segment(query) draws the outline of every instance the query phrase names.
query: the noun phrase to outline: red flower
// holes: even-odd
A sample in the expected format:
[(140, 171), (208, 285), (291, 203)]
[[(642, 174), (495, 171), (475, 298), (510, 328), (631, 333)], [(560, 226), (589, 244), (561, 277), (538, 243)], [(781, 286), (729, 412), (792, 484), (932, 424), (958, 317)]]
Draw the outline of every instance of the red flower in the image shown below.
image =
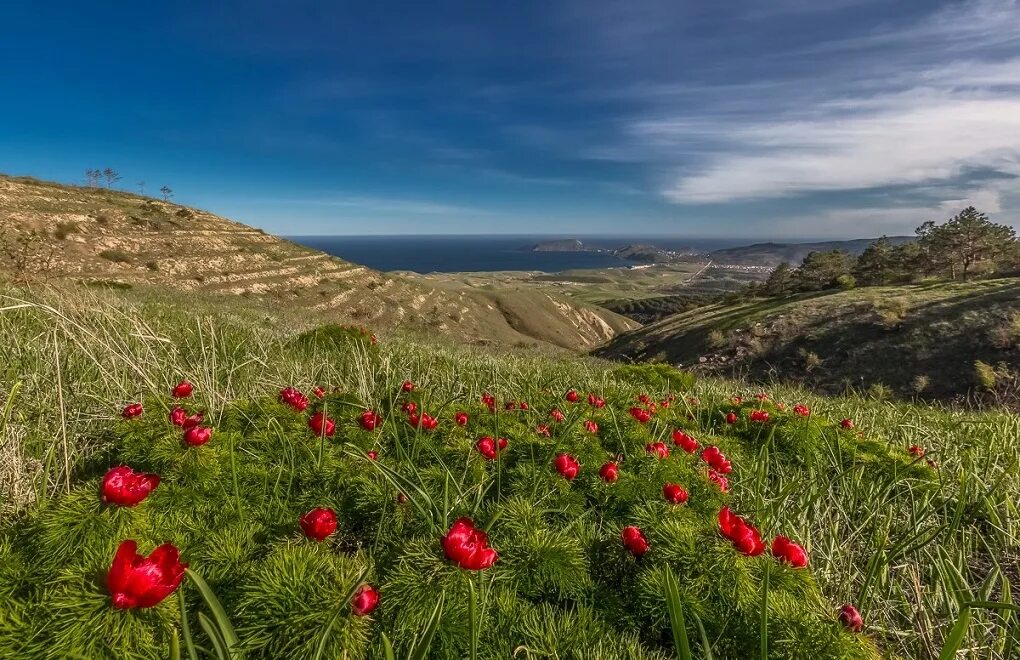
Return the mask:
[(186, 410), (178, 406), (172, 409), (170, 413), (169, 418), (172, 424), (179, 426), (185, 429), (189, 429), (199, 425), (203, 421), (204, 413), (197, 412), (189, 416)]
[(485, 391), (481, 398), (482, 403), (491, 411), (489, 412), (494, 412), (496, 402), (495, 397), (491, 394)]
[(183, 380), (172, 389), (172, 396), (176, 398), (185, 398), (190, 397), (193, 391), (193, 386), (188, 380)]
[(667, 399), (660, 402), (660, 406), (664, 409), (668, 409), (670, 406), (671, 401)]
[(367, 456), (373, 461), (377, 460), (378, 456), (378, 452), (375, 450), (371, 450), (367, 452)]
[(852, 419), (848, 418), (841, 419), (840, 426), (844, 429), (850, 430), (854, 428), (854, 423)]
[(637, 421), (642, 424), (647, 423), (651, 418), (651, 414), (648, 410), (636, 407), (629, 408), (630, 415)]
[(505, 410), (510, 411), (515, 410), (516, 406), (516, 402), (512, 401), (507, 401), (504, 406)]
[(925, 456), (925, 450), (921, 446), (914, 444), (908, 448), (909, 453), (916, 458), (920, 458)]
[(861, 616), (857, 609), (852, 604), (846, 604), (841, 607), (839, 614), (839, 620), (848, 630), (854, 633), (860, 633), (863, 627), (863, 621)]
[(732, 411), (726, 414), (725, 420), (727, 424), (735, 424), (738, 420), (736, 413)]
[(720, 531), (722, 535), (731, 541), (734, 546), (742, 553), (749, 556), (758, 556), (766, 549), (757, 529), (739, 516), (731, 512), (728, 506), (720, 511), (718, 518)]
[(333, 533), (337, 527), (337, 519), (333, 510), (329, 508), (314, 508), (299, 518), (299, 522), (304, 534), (317, 542), (321, 542)]
[(400, 504), (405, 504), (408, 500), (407, 496), (404, 493), (400, 492), (397, 495), (397, 502)]
[(682, 486), (671, 483), (666, 483), (663, 487), (663, 495), (666, 501), (675, 504), (682, 504), (688, 501), (688, 493)]
[(646, 443), (645, 449), (647, 453), (658, 455), (658, 458), (663, 459), (669, 457), (669, 451), (666, 445), (662, 442)]
[(325, 398), (326, 392), (324, 388), (320, 386), (316, 386), (313, 391), (313, 395), (320, 399)]
[(598, 409), (604, 408), (604, 407), (606, 403), (604, 399), (600, 397), (597, 397), (594, 402), (593, 406)]
[(362, 585), (354, 594), (352, 602), (352, 610), (355, 615), (360, 617), (368, 615), (375, 610), (379, 602), (379, 591), (370, 585)]
[(763, 423), (769, 421), (769, 412), (762, 410), (753, 410), (750, 415), (750, 420), (754, 422), (759, 422)]
[(154, 474), (136, 473), (128, 466), (118, 466), (108, 470), (103, 479), (101, 490), (103, 503), (132, 507), (145, 500), (151, 491), (155, 489), (160, 483), (160, 477)]
[(334, 421), (326, 416), (322, 411), (318, 411), (308, 421), (309, 428), (314, 432), (316, 436), (333, 436), (336, 429), (336, 425)]
[(536, 433), (542, 436), (547, 438), (551, 437), (551, 432), (549, 426), (545, 424), (538, 424), (536, 428)]
[(806, 566), (808, 562), (807, 554), (803, 547), (792, 541), (787, 537), (779, 535), (773, 540), (771, 551), (772, 555), (779, 559), (788, 563), (795, 568), (802, 568)]
[(702, 453), (702, 459), (714, 470), (722, 474), (728, 474), (733, 470), (730, 462), (720, 450), (715, 446), (708, 446)]
[(156, 606), (177, 589), (183, 578), (188, 564), (179, 562), (179, 550), (171, 544), (166, 543), (157, 547), (146, 557), (137, 553), (137, 543), (132, 540), (123, 540), (119, 546), (107, 575), (106, 582), (114, 607), (119, 609), (146, 608)]
[(408, 393), (412, 392), (416, 388), (413, 382), (409, 380), (406, 380), (402, 383), (401, 388), (403, 392)]
[(735, 405), (739, 405), (741, 404), (743, 400), (741, 396), (737, 395), (737, 396), (732, 397), (732, 403)]
[(382, 422), (381, 416), (373, 410), (365, 410), (360, 417), (360, 424), (362, 428), (368, 431), (374, 431)]
[(708, 478), (719, 487), (722, 493), (728, 493), (728, 479), (713, 469), (709, 469), (708, 474)]
[(767, 393), (763, 392), (761, 392), (755, 395), (756, 397), (759, 401), (763, 401), (768, 400), (769, 397)]
[(793, 407), (793, 412), (799, 416), (804, 417), (808, 417), (810, 414), (810, 409), (806, 406), (802, 404), (798, 404)]
[(571, 454), (561, 453), (556, 455), (554, 462), (554, 466), (557, 472), (569, 481), (575, 479), (580, 470), (580, 464)]
[(523, 411), (527, 411), (531, 409), (527, 401), (520, 401), (518, 405), (519, 409)]
[(506, 448), (508, 441), (504, 438), (499, 438), (498, 441), (489, 436), (483, 436), (477, 441), (476, 446), (477, 450), (488, 460), (494, 460), (499, 452)]
[(408, 416), (408, 423), (413, 427), (422, 429), (428, 431), (434, 430), (438, 424), (438, 419), (435, 418), (424, 412), (423, 411), (420, 415), (413, 413)]
[(408, 401), (401, 406), (401, 410), (409, 415), (415, 414), (417, 410), (417, 404), (412, 401)]
[(584, 427), (588, 433), (594, 434), (598, 433), (599, 428), (596, 422), (592, 420), (586, 420), (584, 423)]
[(469, 420), (469, 417), (467, 413), (459, 411), (454, 415), (455, 423), (459, 426), (466, 426)]
[(636, 557), (641, 557), (649, 550), (649, 543), (638, 526), (626, 526), (621, 531), (621, 539), (626, 549)]
[(469, 570), (481, 570), (491, 567), (498, 559), (498, 552), (488, 546), (488, 535), (482, 530), (476, 529), (471, 519), (464, 517), (454, 522), (447, 534), (442, 539), (442, 544), (446, 557), (457, 564), (462, 568)]
[(143, 407), (141, 403), (131, 403), (123, 408), (122, 413), (122, 417), (125, 419), (130, 419), (142, 415), (143, 411)]
[(590, 392), (587, 396), (588, 403), (593, 406), (595, 405), (597, 398), (595, 394)]
[(279, 400), (283, 403), (288, 405), (298, 412), (303, 412), (308, 406), (309, 402), (307, 397), (294, 387), (284, 387), (279, 394)]
[(208, 427), (197, 427), (188, 428), (184, 434), (184, 440), (188, 445), (197, 446), (206, 444), (211, 438), (212, 429)]
[(694, 453), (697, 449), (699, 445), (696, 439), (681, 430), (677, 430), (673, 432), (672, 437), (675, 445), (679, 447), (688, 453)]
[(550, 416), (557, 422), (563, 422), (566, 416), (558, 409), (554, 409), (550, 411)]
[(565, 399), (569, 402), (574, 403), (578, 401), (579, 397), (578, 392), (572, 389), (566, 392)]
[(618, 478), (618, 471), (619, 471), (617, 463), (613, 462), (606, 462), (600, 469), (599, 474), (602, 479), (609, 483), (615, 482)]

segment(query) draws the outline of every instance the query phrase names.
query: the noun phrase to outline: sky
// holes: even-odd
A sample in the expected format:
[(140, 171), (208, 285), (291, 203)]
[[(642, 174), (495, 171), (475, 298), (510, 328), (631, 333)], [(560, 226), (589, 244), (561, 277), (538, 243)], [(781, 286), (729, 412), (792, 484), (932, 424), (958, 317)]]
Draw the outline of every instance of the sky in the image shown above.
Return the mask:
[(176, 200), (281, 234), (623, 234), (741, 238), (814, 239), (909, 234), (926, 219), (942, 220), (971, 203), (996, 221), (1020, 227), (1020, 0), (715, 0), (597, 0), (378, 2), (72, 2), (0, 2), (0, 172), (78, 183), (87, 167), (112, 167), (123, 175), (120, 188), (154, 194), (166, 184)]

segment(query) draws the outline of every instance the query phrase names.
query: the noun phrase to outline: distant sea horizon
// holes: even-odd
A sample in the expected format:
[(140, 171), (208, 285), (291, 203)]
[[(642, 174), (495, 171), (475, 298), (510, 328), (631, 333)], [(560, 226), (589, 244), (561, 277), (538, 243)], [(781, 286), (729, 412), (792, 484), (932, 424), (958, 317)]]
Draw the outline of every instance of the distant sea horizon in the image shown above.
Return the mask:
[(289, 240), (360, 265), (383, 271), (410, 271), (415, 273), (524, 270), (550, 272), (577, 269), (632, 266), (636, 264), (603, 252), (536, 252), (529, 249), (536, 244), (549, 241), (578, 239), (586, 246), (608, 250), (632, 244), (651, 244), (664, 249), (690, 249), (703, 252), (764, 242), (769, 239), (689, 238), (669, 236), (500, 235), (332, 236), (286, 236)]

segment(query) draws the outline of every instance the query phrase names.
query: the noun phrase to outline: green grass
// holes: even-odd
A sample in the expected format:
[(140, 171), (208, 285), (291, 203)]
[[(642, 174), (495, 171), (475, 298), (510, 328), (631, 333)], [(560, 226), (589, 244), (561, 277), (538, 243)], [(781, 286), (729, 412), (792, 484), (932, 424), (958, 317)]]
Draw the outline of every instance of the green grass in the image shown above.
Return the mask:
[[(192, 570), (205, 578), (250, 657), (312, 657), (321, 644), (327, 657), (383, 657), (384, 635), (405, 658), (445, 595), (429, 657), (467, 657), (476, 638), (479, 658), (507, 658), (523, 647), (529, 657), (672, 658), (683, 628), (693, 656), (757, 657), (763, 643), (770, 657), (937, 657), (948, 643), (975, 657), (1009, 657), (1016, 645), (1015, 612), (967, 603), (1007, 603), (1018, 598), (1019, 419), (1003, 413), (969, 413), (862, 398), (824, 398), (787, 386), (770, 390), (769, 424), (721, 421), (731, 408), (745, 420), (757, 390), (743, 383), (709, 378), (694, 383), (665, 367), (645, 368), (529, 351), (485, 351), (412, 336), (382, 335), (378, 347), (336, 338), (296, 340), (310, 322), (232, 303), (153, 293), (69, 289), (35, 292), (9, 290), (0, 307), (6, 409), (1, 433), (0, 657), (166, 657), (185, 620), (197, 645), (210, 643), (198, 619), (213, 612), (191, 579), (183, 585), (184, 618), (174, 598), (142, 613), (112, 610), (100, 578), (122, 537), (137, 538), (143, 552), (168, 539), (179, 545)], [(793, 571), (767, 556), (744, 558), (716, 533), (714, 515), (724, 502), (754, 522), (768, 539), (782, 533), (806, 545), (809, 568)], [(444, 560), (437, 539), (460, 514), (487, 526), (501, 560), (491, 569), (472, 575)], [(727, 496), (707, 483), (701, 462), (677, 449), (664, 462), (648, 458), (642, 447), (679, 427), (722, 449), (735, 464)], [(97, 481), (108, 466), (122, 462), (158, 472), (165, 480), (149, 499), (131, 510), (100, 506)], [(215, 431), (209, 446), (186, 449), (166, 419), (169, 389), (181, 377), (189, 377)], [(309, 391), (318, 384), (337, 392), (321, 403), (338, 422), (337, 437), (323, 441), (309, 433), (303, 416), (275, 402), (285, 384)], [(341, 519), (338, 535), (320, 546), (300, 537), (296, 516), (320, 504), (333, 506)], [(412, 398), (442, 421), (436, 433), (415, 432), (401, 418), (399, 384), (406, 378), (418, 384)], [(362, 579), (381, 588), (381, 606), (371, 618), (352, 618), (346, 599)], [(644, 427), (626, 413), (640, 392), (662, 400), (671, 391), (679, 398)], [(653, 548), (639, 563), (621, 550), (617, 536), (623, 524), (640, 524)], [(498, 463), (485, 463), (472, 446), (481, 434), (506, 436), (511, 444)], [(843, 633), (834, 616), (844, 602), (854, 602), (865, 616), (865, 636)], [(581, 477), (569, 484), (548, 466), (557, 451), (569, 451), (582, 461)], [(528, 400), (531, 411), (491, 414), (478, 402), (485, 390), (502, 400)], [(568, 386), (605, 395), (607, 407), (596, 411), (561, 399)], [(674, 508), (660, 501), (662, 481), (682, 482), (692, 494), (688, 504)], [(621, 454), (621, 480), (610, 488), (595, 477), (600, 463)], [(382, 412), (383, 429), (369, 434), (355, 423), (365, 406)], [(121, 405), (144, 400), (147, 413), (131, 423), (118, 419)], [(906, 453), (910, 444), (924, 445), (937, 470)], [(596, 439), (581, 431), (580, 421), (593, 416), (602, 428)], [(452, 424), (453, 410), (472, 414), (466, 430)], [(789, 413), (799, 401), (812, 407), (808, 420)], [(563, 425), (547, 419), (553, 405), (568, 413)], [(533, 432), (540, 421), (554, 428), (549, 441)], [(837, 425), (852, 417), (860, 436)], [(363, 458), (369, 448), (380, 452), (378, 464)], [(397, 504), (398, 487), (411, 501)]]

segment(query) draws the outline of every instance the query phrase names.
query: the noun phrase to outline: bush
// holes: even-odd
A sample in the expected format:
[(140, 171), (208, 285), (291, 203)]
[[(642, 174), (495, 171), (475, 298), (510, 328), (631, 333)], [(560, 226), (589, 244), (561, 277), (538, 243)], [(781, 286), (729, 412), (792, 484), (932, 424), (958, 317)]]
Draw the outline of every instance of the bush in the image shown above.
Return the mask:
[(115, 263), (131, 263), (134, 257), (126, 252), (116, 249), (107, 249), (98, 253), (99, 257)]
[(65, 240), (70, 235), (78, 232), (78, 226), (76, 222), (70, 221), (66, 222), (62, 221), (57, 223), (56, 228), (54, 231), (54, 237), (58, 240)]
[(855, 277), (847, 273), (836, 278), (836, 283), (837, 287), (843, 290), (851, 290), (856, 288), (857, 282)]

